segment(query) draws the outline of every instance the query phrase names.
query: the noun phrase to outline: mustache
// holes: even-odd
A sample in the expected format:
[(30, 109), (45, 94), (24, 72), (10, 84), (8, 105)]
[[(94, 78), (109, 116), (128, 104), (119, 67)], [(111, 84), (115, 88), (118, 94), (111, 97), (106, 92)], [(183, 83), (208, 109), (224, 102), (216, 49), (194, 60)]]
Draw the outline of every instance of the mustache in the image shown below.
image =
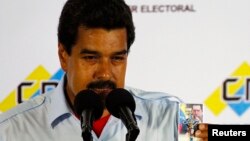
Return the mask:
[(87, 88), (90, 89), (102, 89), (106, 88), (111, 89), (116, 89), (117, 88), (116, 84), (112, 81), (108, 80), (104, 81), (105, 80), (100, 80), (98, 81), (92, 82), (87, 85)]

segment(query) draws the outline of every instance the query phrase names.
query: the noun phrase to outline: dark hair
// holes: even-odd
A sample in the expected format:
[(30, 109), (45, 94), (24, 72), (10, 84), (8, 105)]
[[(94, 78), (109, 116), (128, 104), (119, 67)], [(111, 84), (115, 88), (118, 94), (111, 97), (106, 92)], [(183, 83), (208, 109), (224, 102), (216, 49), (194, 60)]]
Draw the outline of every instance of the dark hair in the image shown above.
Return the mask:
[(122, 28), (126, 28), (127, 34), (127, 42), (128, 48), (127, 46), (128, 52), (130, 47), (133, 43), (135, 38), (135, 29), (134, 24), (132, 18), (132, 14), (128, 5), (122, 0), (68, 0), (65, 4), (61, 13), (59, 21), (58, 32), (58, 41), (64, 45), (64, 47), (68, 54), (71, 54), (72, 47), (75, 43), (77, 38), (78, 28), (81, 26), (88, 28), (104, 28), (108, 30), (111, 29)]

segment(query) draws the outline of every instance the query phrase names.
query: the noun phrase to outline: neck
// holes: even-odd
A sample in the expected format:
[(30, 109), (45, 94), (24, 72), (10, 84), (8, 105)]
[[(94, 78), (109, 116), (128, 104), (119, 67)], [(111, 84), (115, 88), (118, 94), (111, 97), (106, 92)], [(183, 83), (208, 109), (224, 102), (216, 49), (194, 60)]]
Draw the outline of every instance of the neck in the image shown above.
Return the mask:
[(102, 118), (108, 115), (110, 115), (110, 114), (106, 108), (105, 108), (101, 117)]

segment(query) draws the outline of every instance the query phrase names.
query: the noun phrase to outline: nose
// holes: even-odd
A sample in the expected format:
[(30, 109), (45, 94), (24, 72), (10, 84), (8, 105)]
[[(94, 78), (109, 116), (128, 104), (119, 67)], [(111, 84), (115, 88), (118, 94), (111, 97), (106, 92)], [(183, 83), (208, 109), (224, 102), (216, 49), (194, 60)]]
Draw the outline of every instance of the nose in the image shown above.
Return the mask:
[(96, 72), (95, 73), (95, 78), (99, 79), (100, 80), (110, 80), (112, 76), (112, 66), (111, 62), (107, 59), (108, 60), (104, 59), (102, 60), (100, 60), (98, 65), (97, 68)]

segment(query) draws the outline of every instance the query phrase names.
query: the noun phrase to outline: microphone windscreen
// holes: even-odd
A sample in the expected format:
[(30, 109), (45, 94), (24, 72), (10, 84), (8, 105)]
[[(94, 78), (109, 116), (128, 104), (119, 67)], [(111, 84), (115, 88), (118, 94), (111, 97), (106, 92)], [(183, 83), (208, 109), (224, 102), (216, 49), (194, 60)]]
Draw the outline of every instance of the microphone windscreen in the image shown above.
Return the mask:
[(110, 113), (114, 116), (118, 118), (120, 118), (119, 111), (121, 106), (122, 107), (128, 107), (133, 113), (135, 110), (135, 101), (133, 97), (130, 92), (126, 90), (121, 88), (117, 88), (117, 89), (112, 90), (108, 95), (106, 99), (106, 107)]
[(101, 100), (101, 99), (94, 91), (90, 90), (81, 90), (76, 96), (74, 102), (74, 108), (75, 112), (79, 115), (81, 115), (84, 110), (93, 110), (93, 114), (95, 119), (99, 119), (102, 115), (103, 114), (104, 106)]

